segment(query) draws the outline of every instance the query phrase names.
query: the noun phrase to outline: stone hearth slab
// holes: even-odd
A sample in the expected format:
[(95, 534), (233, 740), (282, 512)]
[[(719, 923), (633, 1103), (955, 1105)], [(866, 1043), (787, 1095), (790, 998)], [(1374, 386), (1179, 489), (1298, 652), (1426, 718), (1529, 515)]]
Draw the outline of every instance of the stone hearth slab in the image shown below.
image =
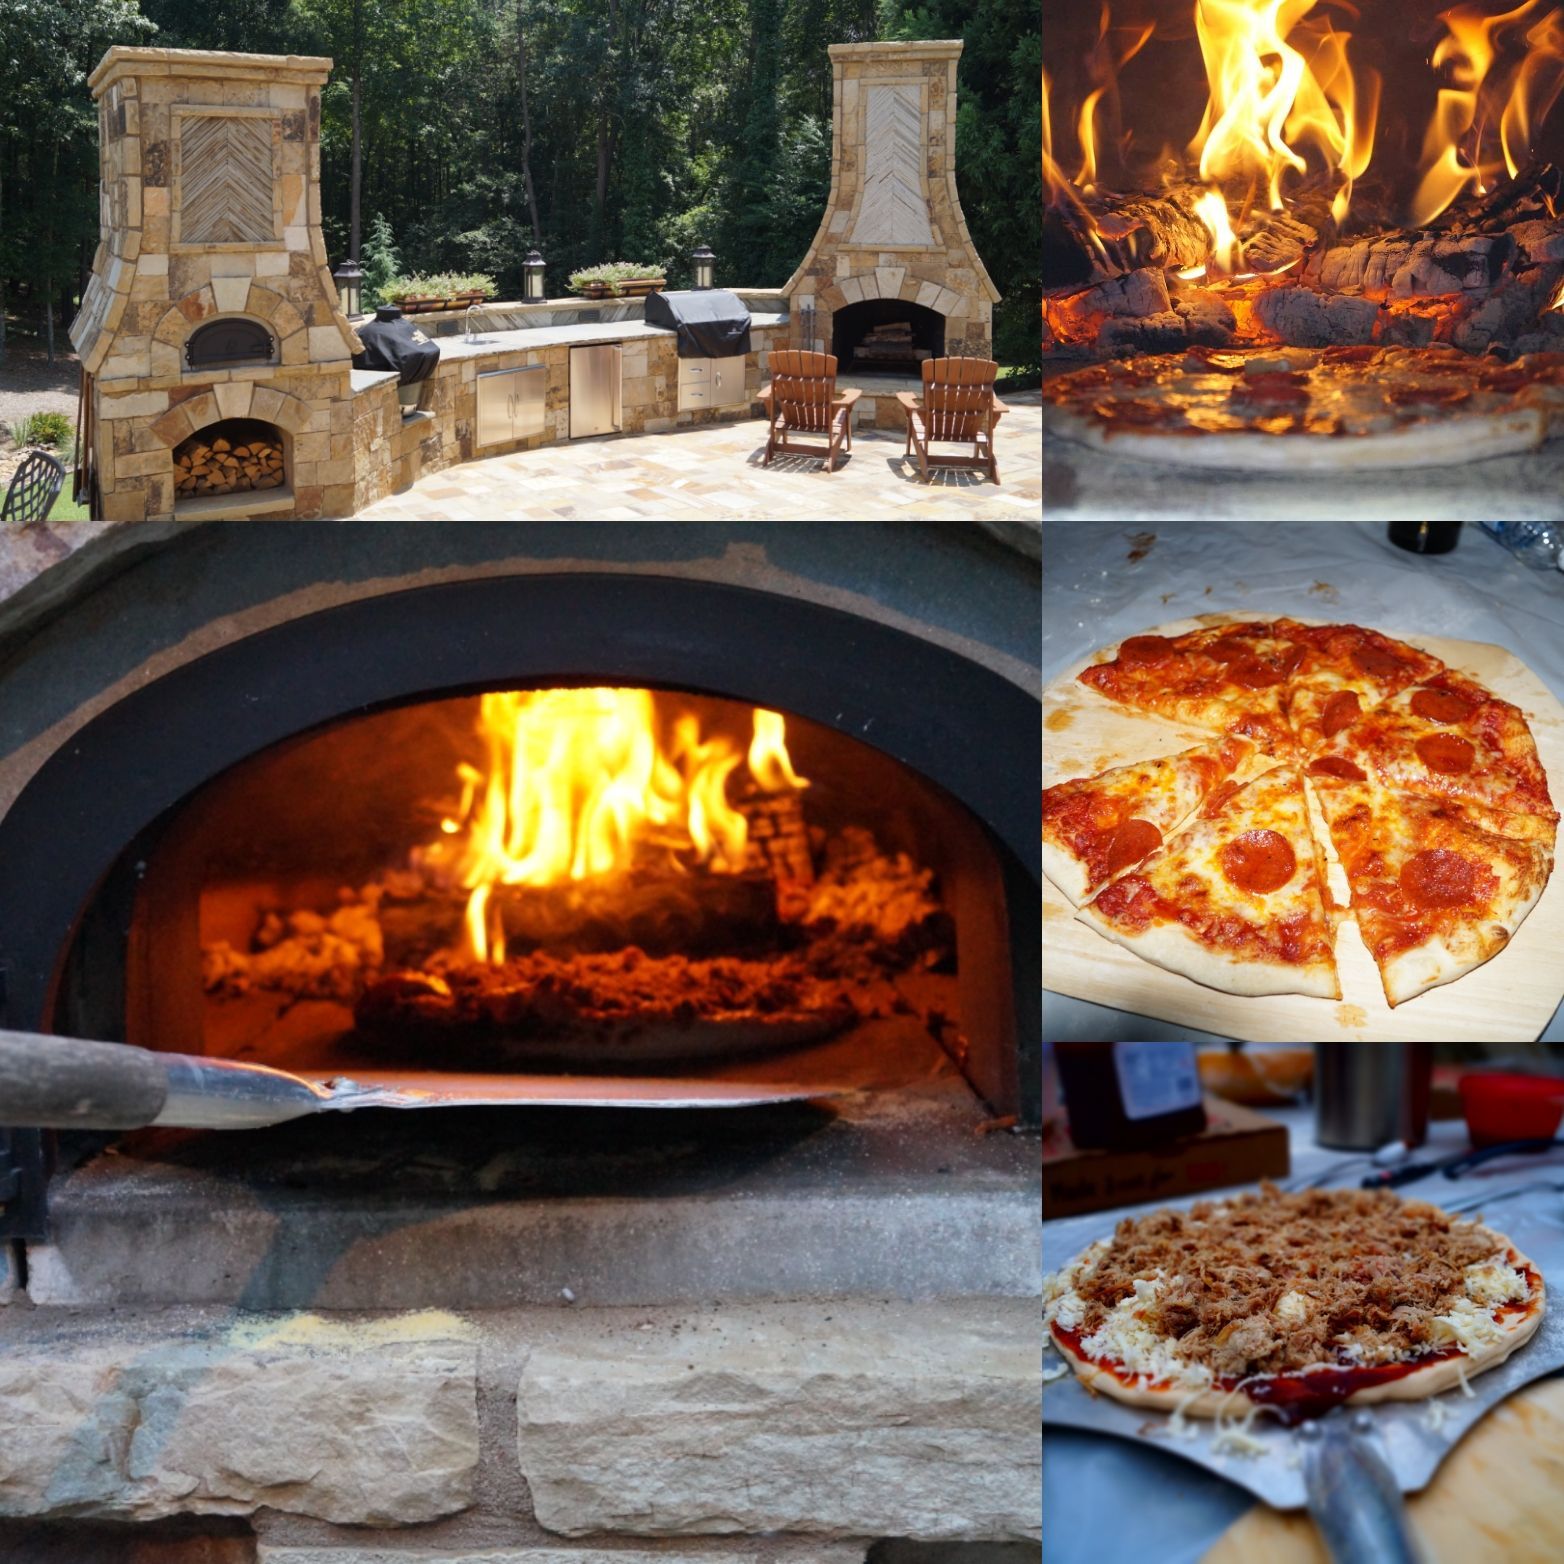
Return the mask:
[(959, 1078), (912, 1095), (844, 1100), (833, 1113), (805, 1106), (666, 1115), (628, 1110), (480, 1110), (335, 1115), (263, 1131), (203, 1136), (149, 1131), (52, 1182), (53, 1242), (29, 1246), (29, 1295), (36, 1304), (69, 1306), (223, 1304), (255, 1309), (503, 1308), (527, 1304), (677, 1304), (715, 1297), (1022, 1295), (1040, 1288), (1035, 1140), (972, 1133), (981, 1112)]
[(158, 1320), (64, 1319), (47, 1311), (8, 1310), (3, 1320), (8, 1341), (0, 1363), (0, 1515), (89, 1517), (144, 1520), (177, 1514), (248, 1513), (264, 1505), (346, 1524), (393, 1524), (432, 1520), (469, 1506), (479, 1447), (476, 1401), (476, 1351), (469, 1326), (451, 1316), (430, 1314), (364, 1324), (329, 1322), (316, 1317)]
[(593, 1547), (552, 1547), (504, 1548), (447, 1546), (436, 1550), (349, 1546), (273, 1546), (261, 1542), (255, 1564), (864, 1564), (865, 1550), (863, 1543), (824, 1544), (810, 1542), (802, 1552), (797, 1544), (760, 1542), (735, 1546), (675, 1548), (671, 1551)]
[(520, 1460), (541, 1525), (564, 1534), (622, 1532), (637, 1535), (787, 1531), (843, 1536), (892, 1535), (918, 1539), (1023, 1539), (1040, 1536), (1040, 1451), (1036, 1430), (1038, 1382), (1034, 1299), (897, 1305), (848, 1302), (727, 1308), (685, 1320), (646, 1322), (615, 1337), (588, 1316), (566, 1317), (554, 1342), (534, 1349), (523, 1366), (517, 1398)]

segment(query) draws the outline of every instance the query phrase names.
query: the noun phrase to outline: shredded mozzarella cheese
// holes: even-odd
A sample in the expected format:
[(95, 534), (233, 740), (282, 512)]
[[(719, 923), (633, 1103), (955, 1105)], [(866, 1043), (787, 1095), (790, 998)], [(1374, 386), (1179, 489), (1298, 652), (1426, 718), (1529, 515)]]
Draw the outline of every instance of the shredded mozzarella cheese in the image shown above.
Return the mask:
[(1470, 1298), (1490, 1307), (1513, 1301), (1520, 1301), (1528, 1295), (1528, 1288), (1525, 1276), (1519, 1269), (1500, 1258), (1484, 1264), (1467, 1267), (1465, 1271), (1465, 1290)]
[(1503, 1332), (1493, 1320), (1487, 1308), (1469, 1298), (1457, 1300), (1447, 1313), (1433, 1317), (1435, 1340), (1442, 1343), (1454, 1341), (1463, 1353), (1471, 1355), (1476, 1348), (1497, 1344), (1503, 1340)]
[(1290, 1290), (1282, 1295), (1275, 1308), (1276, 1317), (1283, 1322), (1291, 1324), (1301, 1323), (1309, 1314), (1312, 1304), (1308, 1296), (1295, 1290)]

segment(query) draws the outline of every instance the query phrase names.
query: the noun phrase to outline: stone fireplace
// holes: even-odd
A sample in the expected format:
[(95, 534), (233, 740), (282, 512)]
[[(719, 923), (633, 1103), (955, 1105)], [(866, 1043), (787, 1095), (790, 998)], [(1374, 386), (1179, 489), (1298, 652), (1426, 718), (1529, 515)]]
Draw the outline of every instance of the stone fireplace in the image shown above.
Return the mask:
[[(358, 340), (338, 306), (320, 229), (319, 155), (320, 91), (332, 63), (327, 59), (115, 47), (90, 77), (100, 128), (100, 240), (90, 281), (71, 334), (88, 385), (83, 458), (97, 513), (110, 520), (236, 516), (310, 517), (353, 510), (354, 462), (349, 373)], [(256, 441), (230, 470), (209, 460)], [(192, 474), (191, 450), (204, 452), (205, 470)], [(229, 439), (229, 424), (240, 425), (248, 438)]]
[[(862, 384), (868, 392), (898, 389), (885, 375), (918, 380), (920, 356), (991, 356), (991, 314), (999, 295), (972, 243), (957, 193), (955, 164), (958, 40), (834, 44), (829, 50), (834, 70), (832, 183), (825, 212), (811, 249), (782, 290), (790, 306), (793, 346), (835, 353), (842, 374), (875, 376)], [(888, 414), (900, 419), (891, 396), (880, 399)]]

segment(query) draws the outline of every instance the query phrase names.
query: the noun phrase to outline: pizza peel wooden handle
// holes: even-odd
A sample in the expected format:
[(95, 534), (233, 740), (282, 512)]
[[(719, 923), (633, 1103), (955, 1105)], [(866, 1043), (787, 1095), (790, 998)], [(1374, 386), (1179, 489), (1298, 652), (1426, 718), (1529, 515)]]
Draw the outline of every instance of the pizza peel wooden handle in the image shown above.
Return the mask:
[[(1400, 1487), (1374, 1443), (1342, 1427), (1328, 1428), (1313, 1422), (1300, 1431), (1305, 1443), (1304, 1473), (1308, 1507), (1334, 1564), (1424, 1564), (1424, 1559), (1409, 1529)], [(1352, 1419), (1354, 1427), (1362, 1413)]]

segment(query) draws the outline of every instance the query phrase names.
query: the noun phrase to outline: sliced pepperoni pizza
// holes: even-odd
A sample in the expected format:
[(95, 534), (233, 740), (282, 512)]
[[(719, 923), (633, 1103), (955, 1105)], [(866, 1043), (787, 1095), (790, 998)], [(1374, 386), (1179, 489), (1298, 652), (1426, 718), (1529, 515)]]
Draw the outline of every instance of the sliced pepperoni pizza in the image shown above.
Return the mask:
[(1313, 752), (1338, 733), (1355, 723), (1365, 712), (1413, 683), (1433, 679), (1445, 670), (1442, 661), (1399, 640), (1356, 625), (1308, 625), (1284, 618), (1275, 624), (1273, 633), (1305, 648), (1303, 657), (1288, 683), (1286, 716), (1304, 752)]
[(1345, 781), (1375, 779), (1384, 787), (1478, 805), (1513, 816), (1504, 833), (1551, 843), (1558, 818), (1530, 729), (1522, 711), (1461, 674), (1448, 671), (1404, 689), (1334, 736), (1310, 766), (1311, 775), (1330, 775)]
[(1042, 868), (1073, 905), (1079, 906), (1113, 877), (1140, 863), (1193, 814), (1210, 794), (1255, 750), (1250, 741), (1231, 736), (1154, 760), (1112, 768), (1092, 776), (1068, 780), (1042, 791)]
[(1336, 922), (1324, 888), (1323, 864), (1311, 830), (1301, 774), (1296, 766), (1283, 763), (1244, 785), (1219, 787), (1190, 824), (1136, 868), (1114, 880), (1075, 915), (1112, 940), (1157, 965), (1223, 991), (1247, 995), (1291, 993), (1339, 999), (1340, 990), (1333, 952)]
[(1208, 729), (1251, 738), (1272, 754), (1290, 752), (1291, 738), (1284, 714), (1284, 693), (1289, 679), (1304, 655), (1302, 647), (1275, 633), (1267, 622), (1245, 622), (1200, 629), (1172, 638), (1151, 635), (1131, 637), (1118, 647), (1116, 657), (1082, 670), (1079, 680), (1115, 702)]
[(1552, 868), (1551, 845), (1510, 835), (1517, 817), (1434, 796), (1385, 789), (1369, 782), (1346, 782), (1328, 774), (1316, 779), (1316, 792), (1351, 889), (1352, 910), (1364, 942), (1379, 969), (1386, 998), (1391, 1007), (1470, 972), (1503, 950), (1542, 894)]

